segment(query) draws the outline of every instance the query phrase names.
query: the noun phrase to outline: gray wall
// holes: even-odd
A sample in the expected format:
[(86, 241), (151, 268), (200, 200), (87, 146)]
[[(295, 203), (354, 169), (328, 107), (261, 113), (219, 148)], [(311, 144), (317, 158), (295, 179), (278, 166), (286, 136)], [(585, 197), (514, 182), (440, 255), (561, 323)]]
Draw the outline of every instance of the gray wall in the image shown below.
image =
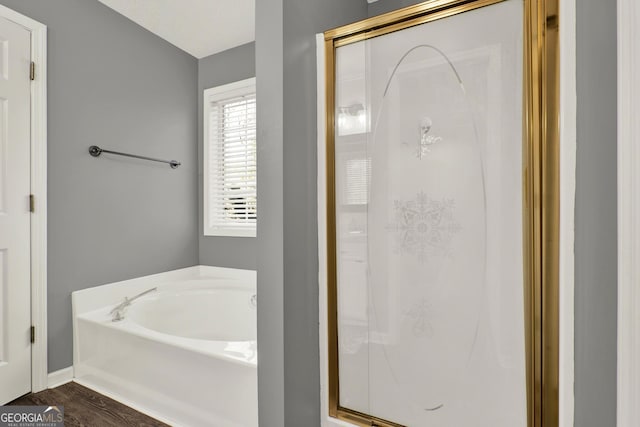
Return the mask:
[(368, 17), (374, 16), (395, 10), (405, 7), (423, 2), (423, 0), (378, 0), (377, 2), (371, 3), (367, 5), (368, 9)]
[(577, 2), (577, 158), (575, 274), (575, 426), (580, 427), (613, 427), (616, 423), (617, 270), (617, 207), (616, 93), (617, 85), (616, 72), (616, 0), (581, 0)]
[[(71, 292), (96, 285), (198, 264), (198, 245), (196, 220), (197, 192), (197, 127), (197, 61), (193, 58), (94, 0), (0, 0), (2, 4), (48, 25), (48, 228), (48, 336), (50, 372), (70, 366), (72, 362)], [(100, 159), (89, 156), (86, 149), (93, 144), (108, 148), (181, 161), (183, 165), (174, 171), (165, 165), (104, 155)]]
[(199, 220), (199, 256), (200, 264), (236, 268), (250, 269), (255, 270), (257, 261), (256, 257), (257, 243), (256, 238), (242, 237), (223, 237), (203, 236), (202, 202), (203, 184), (202, 176), (203, 172), (203, 125), (202, 121), (203, 99), (203, 90), (209, 88), (226, 84), (245, 79), (255, 77), (255, 43), (251, 42), (198, 60), (198, 142), (198, 151), (199, 155), (198, 170), (199, 194)]
[(256, 61), (258, 92), (258, 124), (259, 140), (258, 167), (258, 289), (260, 303), (258, 309), (258, 345), (260, 349), (259, 382), (260, 427), (305, 426), (318, 426), (320, 422), (319, 348), (318, 339), (318, 283), (316, 157), (316, 57), (315, 34), (366, 17), (366, 2), (335, 0), (261, 0), (256, 3)]
[(258, 389), (259, 423), (261, 427), (285, 427), (284, 348), (284, 261), (283, 238), (284, 229), (283, 216), (283, 101), (284, 82), (283, 77), (284, 62), (283, 29), (283, 0), (258, 0), (256, 4), (256, 62), (258, 157), (257, 244), (258, 251), (257, 264), (257, 289), (259, 303), (257, 309), (257, 335), (260, 358), (258, 366)]

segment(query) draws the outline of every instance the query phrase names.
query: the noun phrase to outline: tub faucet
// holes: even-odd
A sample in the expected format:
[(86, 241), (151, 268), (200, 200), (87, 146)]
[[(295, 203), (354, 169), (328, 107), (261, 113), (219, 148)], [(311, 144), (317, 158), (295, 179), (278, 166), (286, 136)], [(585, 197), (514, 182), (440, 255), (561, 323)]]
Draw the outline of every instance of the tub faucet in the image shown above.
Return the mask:
[(113, 316), (112, 318), (112, 322), (120, 321), (124, 319), (124, 315), (123, 315), (125, 308), (129, 306), (135, 300), (153, 291), (157, 291), (157, 287), (154, 287), (143, 292), (130, 298), (129, 297), (125, 297), (123, 302), (119, 304), (112, 309), (109, 314)]

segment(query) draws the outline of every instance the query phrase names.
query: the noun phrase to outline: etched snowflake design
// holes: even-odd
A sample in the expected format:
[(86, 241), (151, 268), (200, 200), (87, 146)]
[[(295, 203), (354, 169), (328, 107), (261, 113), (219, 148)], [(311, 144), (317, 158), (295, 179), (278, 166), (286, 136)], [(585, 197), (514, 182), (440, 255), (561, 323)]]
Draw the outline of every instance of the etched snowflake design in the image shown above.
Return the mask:
[(434, 200), (421, 191), (414, 200), (404, 201), (394, 200), (395, 222), (391, 228), (397, 233), (397, 250), (401, 253), (416, 255), (420, 261), (424, 262), (433, 257), (449, 257), (451, 242), (454, 236), (460, 231), (461, 227), (454, 217), (455, 201), (451, 199)]
[(427, 301), (423, 298), (412, 306), (410, 309), (404, 311), (404, 315), (410, 319), (412, 332), (415, 337), (431, 337), (433, 333), (433, 328), (430, 320), (431, 308)]

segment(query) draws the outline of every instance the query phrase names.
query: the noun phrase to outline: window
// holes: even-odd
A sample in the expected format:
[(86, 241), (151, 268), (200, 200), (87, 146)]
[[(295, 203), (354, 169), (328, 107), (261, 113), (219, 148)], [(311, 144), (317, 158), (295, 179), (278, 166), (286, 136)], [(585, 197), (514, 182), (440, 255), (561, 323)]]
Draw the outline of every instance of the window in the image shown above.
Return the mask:
[(367, 205), (369, 202), (369, 183), (371, 180), (371, 158), (352, 158), (346, 160), (346, 171), (345, 175), (346, 185), (344, 200), (345, 204), (350, 205)]
[(204, 90), (204, 235), (216, 236), (256, 237), (256, 209), (256, 105), (255, 78)]

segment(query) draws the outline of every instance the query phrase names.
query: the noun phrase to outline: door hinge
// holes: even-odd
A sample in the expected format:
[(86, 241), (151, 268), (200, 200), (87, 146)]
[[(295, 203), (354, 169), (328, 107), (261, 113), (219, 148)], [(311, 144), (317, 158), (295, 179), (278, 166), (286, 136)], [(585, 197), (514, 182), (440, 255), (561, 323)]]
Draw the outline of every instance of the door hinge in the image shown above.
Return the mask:
[(31, 343), (35, 343), (35, 326), (31, 326), (30, 331), (30, 341)]
[(31, 62), (30, 65), (30, 80), (35, 80), (35, 62)]
[(33, 194), (30, 194), (29, 197), (29, 208), (31, 213), (35, 212), (35, 199)]

